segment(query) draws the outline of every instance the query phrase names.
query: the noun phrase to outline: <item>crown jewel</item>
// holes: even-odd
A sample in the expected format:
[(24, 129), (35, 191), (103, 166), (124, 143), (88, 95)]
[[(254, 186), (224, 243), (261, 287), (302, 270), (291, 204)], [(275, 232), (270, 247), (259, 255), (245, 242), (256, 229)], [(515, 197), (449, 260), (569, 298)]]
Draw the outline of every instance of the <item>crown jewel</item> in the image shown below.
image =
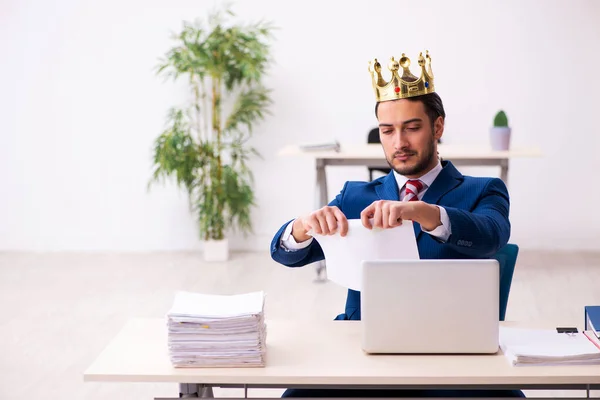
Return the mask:
[[(421, 71), (421, 76), (417, 77), (410, 72), (410, 59), (403, 53), (397, 62), (392, 56), (387, 68), (392, 72), (392, 79), (387, 82), (383, 79), (381, 72), (381, 65), (375, 58), (373, 62), (369, 61), (369, 71), (372, 77), (372, 82), (377, 102), (400, 99), (424, 95), (435, 91), (433, 74), (431, 70), (431, 59), (427, 50), (425, 56), (420, 52), (418, 61)], [(402, 76), (397, 72), (402, 68)]]

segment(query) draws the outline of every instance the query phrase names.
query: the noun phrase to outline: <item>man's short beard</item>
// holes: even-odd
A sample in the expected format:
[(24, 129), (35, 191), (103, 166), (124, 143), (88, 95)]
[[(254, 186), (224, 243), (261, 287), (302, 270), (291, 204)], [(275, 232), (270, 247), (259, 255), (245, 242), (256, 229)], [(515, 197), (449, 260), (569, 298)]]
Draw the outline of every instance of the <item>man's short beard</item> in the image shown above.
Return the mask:
[(392, 164), (395, 157), (396, 152), (392, 154), (391, 159), (387, 159), (388, 165), (399, 174), (405, 176), (410, 176), (419, 175), (429, 167), (434, 157), (438, 157), (435, 151), (435, 140), (433, 134), (425, 153), (423, 153), (421, 158), (417, 164), (411, 167), (405, 166), (400, 166), (396, 167)]

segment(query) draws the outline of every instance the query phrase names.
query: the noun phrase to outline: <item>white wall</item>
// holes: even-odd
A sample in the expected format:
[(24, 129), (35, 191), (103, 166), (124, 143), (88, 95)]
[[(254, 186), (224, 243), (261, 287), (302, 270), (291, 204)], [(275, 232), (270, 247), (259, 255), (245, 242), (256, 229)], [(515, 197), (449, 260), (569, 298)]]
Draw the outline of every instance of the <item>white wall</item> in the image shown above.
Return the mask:
[[(510, 174), (513, 232), (512, 240), (525, 248), (597, 249), (600, 235), (600, 213), (596, 212), (599, 134), (597, 126), (600, 59), (598, 50), (600, 3), (593, 1), (381, 1), (377, 2), (305, 1), (298, 3), (266, 0), (237, 2), (236, 11), (247, 20), (268, 19), (280, 27), (273, 48), (275, 61), (268, 84), (274, 89), (273, 115), (259, 130), (254, 142), (265, 158), (254, 163), (259, 208), (254, 211), (255, 236), (235, 239), (234, 248), (267, 250), (273, 233), (287, 219), (310, 210), (314, 203), (314, 171), (307, 161), (278, 158), (275, 153), (283, 145), (336, 138), (344, 142), (362, 143), (374, 123), (374, 100), (366, 63), (375, 56), (384, 61), (405, 51), (413, 60), (422, 49), (430, 49), (437, 86), (448, 113), (445, 143), (488, 144), (487, 131), (498, 108), (506, 109), (514, 132), (514, 146), (538, 145), (545, 158), (513, 161)], [(139, 0), (73, 1), (3, 0), (0, 11), (0, 250), (142, 251), (201, 248), (192, 217), (188, 213), (185, 195), (172, 186), (146, 191), (152, 142), (163, 126), (167, 108), (185, 99), (185, 86), (163, 81), (152, 73), (157, 60), (170, 47), (169, 32), (179, 29), (182, 20), (203, 16), (214, 2)], [(330, 169), (330, 196), (335, 195), (345, 179), (366, 179), (364, 168)], [(498, 174), (497, 169), (463, 170), (468, 173)]]

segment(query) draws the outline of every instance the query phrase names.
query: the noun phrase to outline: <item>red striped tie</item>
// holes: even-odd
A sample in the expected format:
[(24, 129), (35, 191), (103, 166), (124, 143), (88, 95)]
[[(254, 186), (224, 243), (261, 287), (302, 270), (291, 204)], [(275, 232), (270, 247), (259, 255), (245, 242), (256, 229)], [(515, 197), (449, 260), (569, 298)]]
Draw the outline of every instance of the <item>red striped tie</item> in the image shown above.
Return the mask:
[(419, 180), (408, 180), (406, 184), (406, 188), (405, 195), (403, 201), (418, 201), (418, 194), (422, 191), (424, 187), (423, 183)]

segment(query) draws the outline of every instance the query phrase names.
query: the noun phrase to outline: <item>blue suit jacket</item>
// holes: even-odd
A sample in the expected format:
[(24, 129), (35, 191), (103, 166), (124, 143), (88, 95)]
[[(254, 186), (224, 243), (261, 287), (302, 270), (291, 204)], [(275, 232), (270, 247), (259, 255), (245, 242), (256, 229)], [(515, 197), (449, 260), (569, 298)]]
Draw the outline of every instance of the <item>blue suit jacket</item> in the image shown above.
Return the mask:
[[(441, 205), (446, 209), (451, 225), (451, 235), (445, 243), (422, 231), (419, 224), (415, 222), (414, 227), (420, 259), (445, 259), (490, 258), (508, 242), (510, 234), (509, 209), (509, 197), (507, 189), (503, 181), (497, 178), (485, 178), (464, 176), (448, 161), (442, 161), (443, 168), (422, 199), (425, 203)], [(386, 176), (370, 182), (346, 182), (342, 190), (329, 205), (338, 207), (348, 219), (360, 219), (361, 211), (376, 200), (392, 200), (399, 201), (399, 190), (394, 174), (391, 172)], [(274, 260), (289, 267), (299, 267), (324, 259), (324, 253), (315, 238), (307, 248), (295, 251), (288, 251), (280, 246), (280, 239), (289, 221), (276, 232), (271, 244), (271, 255)], [(348, 290), (345, 313), (339, 315), (337, 319), (360, 319), (360, 291)]]

